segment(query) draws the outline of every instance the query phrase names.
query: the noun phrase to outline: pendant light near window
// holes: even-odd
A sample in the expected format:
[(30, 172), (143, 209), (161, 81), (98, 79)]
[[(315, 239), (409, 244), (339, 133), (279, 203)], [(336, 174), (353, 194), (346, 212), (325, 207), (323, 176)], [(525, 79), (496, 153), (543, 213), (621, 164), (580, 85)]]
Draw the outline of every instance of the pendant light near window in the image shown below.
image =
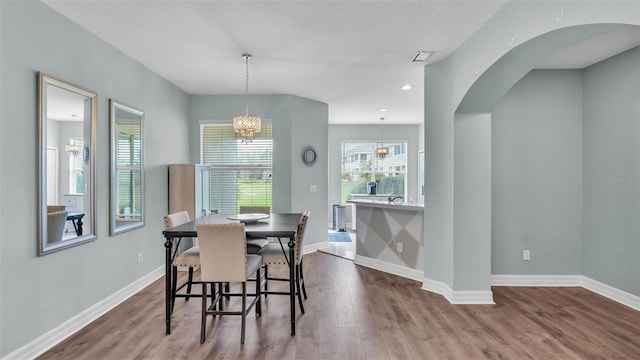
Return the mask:
[(65, 145), (65, 150), (66, 152), (74, 157), (78, 157), (78, 156), (80, 153), (80, 148), (79, 146), (74, 144), (73, 141), (72, 139), (70, 144)]
[(384, 118), (380, 118), (381, 124), (381, 146), (376, 148), (375, 150), (375, 154), (382, 160), (389, 154), (389, 148), (384, 146), (383, 133), (383, 122)]
[[(78, 154), (79, 156), (81, 150), (79, 146), (75, 144), (75, 140), (71, 139), (70, 138), (70, 143), (66, 145), (65, 146), (65, 151), (70, 155), (74, 157), (78, 157)], [(71, 114), (71, 118), (72, 116), (74, 123), (76, 120), (77, 115), (73, 114)]]
[(241, 137), (243, 142), (250, 142), (261, 130), (261, 118), (255, 115), (249, 114), (249, 96), (248, 92), (249, 72), (249, 65), (248, 67), (249, 60), (253, 57), (249, 54), (243, 54), (242, 56), (245, 61), (246, 69), (245, 95), (246, 97), (246, 111), (244, 115), (240, 115), (233, 118), (233, 128), (239, 137)]

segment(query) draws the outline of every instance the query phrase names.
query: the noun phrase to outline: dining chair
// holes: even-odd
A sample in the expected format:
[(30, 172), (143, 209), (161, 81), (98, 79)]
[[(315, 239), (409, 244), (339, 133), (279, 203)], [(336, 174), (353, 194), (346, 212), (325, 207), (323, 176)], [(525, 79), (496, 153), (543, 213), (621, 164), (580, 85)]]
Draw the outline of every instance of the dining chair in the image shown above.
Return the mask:
[(65, 205), (47, 205), (47, 213), (55, 212), (64, 211), (66, 207)]
[(65, 224), (66, 224), (68, 212), (63, 210), (64, 211), (55, 211), (47, 213), (47, 244), (52, 244), (61, 241), (63, 236)]
[[(255, 298), (247, 305), (247, 295), (246, 283), (255, 272), (257, 279), (261, 279), (260, 272), (262, 257), (256, 254), (248, 254), (244, 224), (240, 223), (227, 223), (225, 224), (196, 224), (201, 254), (201, 274), (202, 288), (201, 333), (200, 342), (204, 343), (206, 335), (206, 318), (209, 314), (213, 316), (222, 315), (238, 315), (242, 316), (241, 327), (241, 344), (244, 344), (246, 316), (255, 305), (256, 316), (261, 316), (261, 281), (256, 281), (255, 293), (248, 295)], [(223, 295), (222, 284), (229, 282), (241, 283), (242, 291), (241, 309), (237, 311), (224, 310), (221, 299)], [(220, 291), (212, 300), (211, 305), (207, 305), (207, 283), (217, 284)]]
[(264, 272), (265, 286), (263, 293), (267, 296), (267, 294), (290, 295), (290, 292), (268, 291), (268, 280), (285, 281), (295, 281), (295, 285), (296, 293), (302, 313), (305, 313), (301, 293), (307, 299), (306, 289), (304, 285), (303, 264), (303, 246), (306, 226), (310, 212), (306, 210), (300, 218), (295, 238), (296, 242), (294, 252), (294, 279), (274, 277), (269, 277), (268, 272), (269, 265), (286, 265), (290, 266), (289, 250), (279, 239), (278, 243), (269, 243), (258, 253), (262, 256)]
[[(257, 254), (261, 249), (269, 243), (268, 239), (264, 238), (259, 238), (247, 237), (247, 253), (253, 254)], [(239, 213), (243, 214), (252, 213), (259, 213), (270, 214), (270, 206), (240, 206)]]
[[(185, 297), (185, 301), (188, 301), (190, 297), (199, 297), (202, 295), (195, 295), (191, 294), (192, 284), (194, 283), (193, 278), (193, 274), (195, 269), (200, 266), (200, 250), (198, 246), (192, 246), (175, 257), (172, 266), (172, 310), (174, 306), (176, 297)], [(190, 218), (187, 211), (181, 211), (164, 216), (165, 229), (171, 228), (189, 222)], [(177, 284), (177, 270), (188, 270), (188, 280), (178, 287)], [(187, 285), (186, 294), (178, 294), (178, 291), (185, 287)], [(173, 254), (180, 250), (178, 248), (178, 243), (174, 243)]]

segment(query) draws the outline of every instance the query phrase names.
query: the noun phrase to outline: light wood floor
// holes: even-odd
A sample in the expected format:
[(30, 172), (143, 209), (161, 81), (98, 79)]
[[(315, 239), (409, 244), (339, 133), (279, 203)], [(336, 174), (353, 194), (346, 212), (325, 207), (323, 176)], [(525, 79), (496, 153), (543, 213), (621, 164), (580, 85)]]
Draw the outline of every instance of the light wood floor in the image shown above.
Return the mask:
[(199, 299), (177, 300), (171, 335), (164, 335), (164, 279), (160, 279), (59, 345), (42, 355), (41, 359), (472, 359), (640, 359), (640, 313), (582, 288), (533, 288), (493, 287), (496, 305), (451, 305), (442, 297), (420, 289), (420, 283), (355, 265), (350, 260), (317, 252), (305, 256), (305, 274), (309, 298), (305, 303), (307, 312), (303, 315), (298, 312), (297, 336), (289, 336), (288, 297), (271, 295), (263, 303), (263, 317), (248, 317), (245, 345), (240, 344), (240, 319), (236, 316), (227, 316), (208, 321), (207, 342), (199, 344)]

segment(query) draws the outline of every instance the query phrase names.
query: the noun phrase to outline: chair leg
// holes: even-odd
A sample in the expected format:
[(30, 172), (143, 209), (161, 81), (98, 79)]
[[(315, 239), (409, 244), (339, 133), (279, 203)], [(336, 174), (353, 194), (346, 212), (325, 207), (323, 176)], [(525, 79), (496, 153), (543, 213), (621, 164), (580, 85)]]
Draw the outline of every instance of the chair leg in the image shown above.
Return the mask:
[[(231, 283), (227, 282), (225, 284), (225, 290), (227, 293), (228, 294), (230, 293), (230, 284)], [(226, 297), (227, 302), (228, 301), (230, 300), (230, 296), (228, 295)]]
[(291, 279), (291, 281), (295, 281), (297, 295), (300, 308), (302, 313), (304, 314), (305, 312), (303, 303), (302, 299), (300, 281), (300, 268), (297, 264), (296, 266), (295, 273), (295, 279)]
[(171, 313), (172, 313), (175, 306), (175, 302), (177, 289), (177, 268), (176, 266), (172, 266), (172, 287), (171, 292), (172, 290), (171, 297)]
[(266, 298), (268, 294), (266, 293), (268, 290), (268, 265), (266, 264), (262, 266), (264, 267), (264, 276), (265, 280), (264, 289), (265, 292), (264, 297)]
[[(189, 265), (188, 276), (187, 289), (186, 294), (189, 295), (191, 294), (191, 289), (193, 281), (193, 267)], [(186, 296), (188, 297), (185, 297), (185, 301), (188, 301), (190, 298), (190, 296)]]
[(205, 342), (206, 330), (206, 320), (207, 298), (207, 285), (206, 283), (202, 283), (202, 296), (201, 323), (201, 331), (200, 342), (201, 344)]
[(300, 262), (299, 268), (301, 283), (303, 294), (305, 300), (307, 299), (307, 295), (304, 281), (303, 270), (303, 259), (301, 259)]
[[(210, 294), (211, 300), (211, 305), (213, 310), (217, 310), (217, 305), (215, 301), (216, 293), (215, 287), (215, 283), (210, 283), (210, 288), (211, 296)], [(217, 316), (214, 314), (212, 314), (212, 317), (214, 318)], [(206, 286), (204, 282), (202, 286)], [(202, 297), (206, 297), (204, 293)]]
[(246, 282), (242, 282), (242, 311), (241, 332), (241, 344), (244, 344), (245, 334), (246, 313)]
[(256, 288), (255, 292), (257, 297), (256, 310), (256, 316), (261, 316), (261, 277), (260, 266), (256, 271)]
[(220, 295), (219, 298), (218, 303), (219, 311), (223, 311), (224, 310), (223, 301), (223, 297), (222, 295), (224, 294), (223, 289), (223, 283), (218, 283), (218, 290)]

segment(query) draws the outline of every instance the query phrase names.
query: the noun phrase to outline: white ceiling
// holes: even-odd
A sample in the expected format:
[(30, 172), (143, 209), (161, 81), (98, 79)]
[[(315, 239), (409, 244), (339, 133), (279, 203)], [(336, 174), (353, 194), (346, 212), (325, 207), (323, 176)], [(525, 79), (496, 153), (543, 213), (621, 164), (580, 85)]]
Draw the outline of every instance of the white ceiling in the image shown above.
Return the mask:
[[(429, 62), (440, 61), (448, 56), (495, 14), (506, 1), (190, 1), (66, 1), (44, 0), (47, 5), (107, 42), (190, 94), (244, 94), (245, 66), (241, 54), (245, 52), (251, 53), (249, 88), (250, 94), (291, 94), (320, 101), (329, 104), (329, 124), (379, 124), (379, 118), (384, 115), (386, 124), (417, 124), (423, 121), (423, 65), (407, 62), (419, 50), (436, 51)], [(571, 56), (551, 60), (547, 66), (573, 67)], [(401, 92), (400, 87), (406, 83), (414, 85), (412, 90)], [(390, 110), (385, 113), (379, 112), (382, 107)]]

